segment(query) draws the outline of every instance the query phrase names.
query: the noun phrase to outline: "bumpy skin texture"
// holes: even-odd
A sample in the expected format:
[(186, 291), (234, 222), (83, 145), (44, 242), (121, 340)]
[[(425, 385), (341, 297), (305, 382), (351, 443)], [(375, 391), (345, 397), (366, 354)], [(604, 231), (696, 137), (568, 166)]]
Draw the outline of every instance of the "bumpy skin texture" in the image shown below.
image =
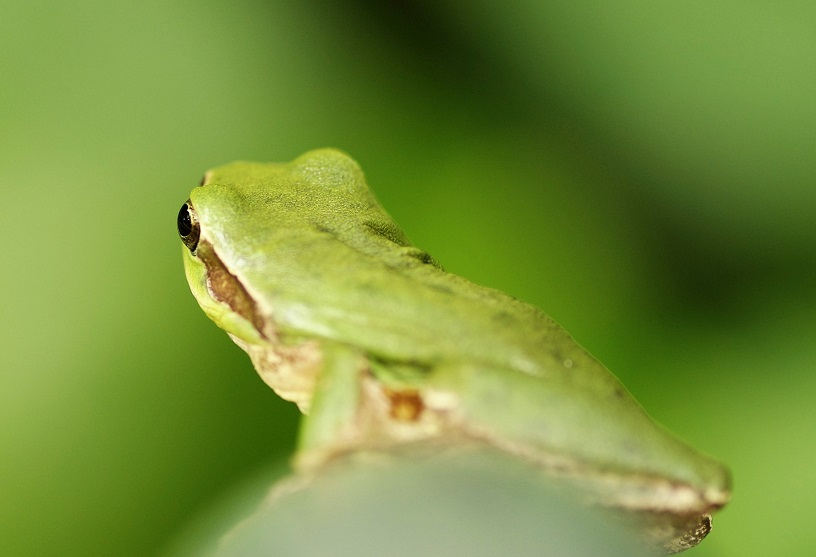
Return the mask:
[(414, 246), (373, 197), (356, 162), (340, 151), (326, 149), (310, 152), (287, 164), (237, 162), (209, 171), (202, 186), (192, 191), (187, 207), (196, 234), (185, 237), (185, 266), (192, 291), (209, 316), (249, 353), (260, 375), (282, 396), (310, 412), (301, 436), (301, 461), (306, 467), (337, 453), (375, 446), (384, 447), (423, 440), (476, 441), (519, 455), (549, 471), (586, 486), (603, 505), (659, 517), (660, 542), (670, 549), (681, 540), (698, 539), (710, 512), (727, 502), (729, 478), (724, 467), (656, 426), (616, 378), (538, 308), (444, 271), (431, 257)]

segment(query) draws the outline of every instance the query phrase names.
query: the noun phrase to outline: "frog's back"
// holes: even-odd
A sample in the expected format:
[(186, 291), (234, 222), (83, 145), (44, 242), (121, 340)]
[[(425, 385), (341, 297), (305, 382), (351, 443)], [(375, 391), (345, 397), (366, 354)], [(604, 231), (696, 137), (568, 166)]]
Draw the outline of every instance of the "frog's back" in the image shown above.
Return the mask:
[[(433, 259), (413, 246), (396, 243), (370, 227), (350, 233), (323, 223), (319, 228), (282, 231), (279, 246), (246, 282), (264, 285), (258, 291), (282, 329), (296, 336), (321, 337), (357, 346), (379, 360), (410, 363), (426, 367), (457, 361), (468, 361), (506, 367), (534, 376), (560, 374), (580, 365), (588, 356), (561, 327), (539, 309), (496, 290), (480, 286), (441, 269)], [(593, 386), (605, 376), (590, 378)]]
[(414, 246), (373, 196), (356, 161), (332, 148), (309, 152), (287, 164), (236, 163), (211, 171), (207, 188), (222, 187), (214, 198), (219, 204), (213, 214), (236, 214), (228, 219), (212, 218), (211, 227), (221, 236), (243, 239), (224, 243), (232, 252), (219, 255), (244, 284), (256, 287), (254, 293), (281, 330), (295, 336), (324, 337), (361, 347), (377, 358), (417, 363), (424, 366), (464, 359), (506, 366), (531, 375), (561, 373), (587, 356), (562, 329), (540, 310), (495, 290), (485, 288), (443, 271), (432, 258)]

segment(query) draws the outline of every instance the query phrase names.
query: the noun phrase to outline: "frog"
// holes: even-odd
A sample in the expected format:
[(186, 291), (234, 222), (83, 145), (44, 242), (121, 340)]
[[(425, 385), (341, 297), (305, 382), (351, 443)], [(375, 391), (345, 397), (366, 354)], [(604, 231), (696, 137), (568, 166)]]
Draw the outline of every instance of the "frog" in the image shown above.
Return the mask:
[(235, 162), (209, 170), (181, 208), (177, 221), (187, 282), (202, 311), (247, 353), (260, 378), (283, 399), (295, 403), (302, 414), (293, 466), (311, 472), (344, 455), (374, 450), (410, 458), (411, 448), (484, 446), (522, 460), (542, 474), (580, 488), (590, 503), (628, 517), (642, 525), (642, 536), (667, 555), (695, 546), (711, 531), (712, 514), (730, 501), (731, 473), (721, 462), (694, 448), (655, 422), (620, 381), (541, 309), (498, 290), (478, 285), (445, 270), (436, 259), (414, 245), (377, 200), (357, 162), (341, 150), (327, 148), (312, 150), (286, 163)]

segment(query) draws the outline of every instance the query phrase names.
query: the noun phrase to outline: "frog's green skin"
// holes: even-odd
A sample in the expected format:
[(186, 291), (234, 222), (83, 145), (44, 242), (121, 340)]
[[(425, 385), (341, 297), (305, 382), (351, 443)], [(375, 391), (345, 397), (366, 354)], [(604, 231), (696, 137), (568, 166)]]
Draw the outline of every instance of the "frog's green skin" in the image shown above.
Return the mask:
[(654, 423), (616, 378), (540, 309), (443, 271), (433, 259), (413, 245), (373, 197), (357, 164), (342, 152), (326, 149), (308, 153), (287, 164), (234, 163), (210, 171), (179, 214), (186, 272), (193, 293), (205, 312), (247, 351), (261, 377), (283, 398), (296, 402), (305, 413), (297, 462), (304, 468), (314, 467), (341, 452), (391, 447), (411, 442), (484, 443), (520, 456), (587, 489), (598, 503), (649, 518), (651, 533), (671, 552), (696, 544), (710, 530), (710, 513), (729, 500), (729, 475), (721, 464), (698, 452)]

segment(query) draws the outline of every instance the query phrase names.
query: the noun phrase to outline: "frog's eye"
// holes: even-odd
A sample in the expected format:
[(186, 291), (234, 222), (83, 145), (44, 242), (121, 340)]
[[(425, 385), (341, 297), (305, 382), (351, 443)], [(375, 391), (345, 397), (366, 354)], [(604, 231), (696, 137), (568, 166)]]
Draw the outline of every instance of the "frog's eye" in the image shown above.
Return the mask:
[(179, 235), (187, 248), (192, 252), (196, 250), (200, 235), (200, 227), (194, 210), (188, 200), (181, 208), (178, 214), (177, 221), (177, 227)]

